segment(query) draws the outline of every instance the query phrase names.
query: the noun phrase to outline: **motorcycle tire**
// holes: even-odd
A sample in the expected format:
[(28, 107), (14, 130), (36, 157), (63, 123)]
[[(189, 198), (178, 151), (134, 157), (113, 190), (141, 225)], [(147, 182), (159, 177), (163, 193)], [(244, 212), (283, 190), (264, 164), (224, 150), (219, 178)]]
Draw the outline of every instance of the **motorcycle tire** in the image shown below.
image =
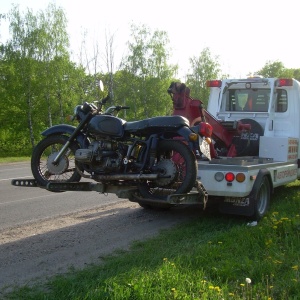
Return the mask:
[(180, 194), (189, 192), (194, 187), (197, 176), (197, 162), (194, 153), (189, 149), (187, 145), (180, 141), (172, 140), (163, 140), (158, 143), (155, 167), (159, 170), (159, 174), (163, 176), (154, 181), (141, 182), (138, 186), (139, 191), (142, 197), (148, 199), (154, 199), (167, 200), (167, 197), (172, 194)]
[(70, 144), (65, 154), (61, 157), (60, 161), (56, 164), (52, 164), (52, 162), (61, 148), (65, 145), (68, 139), (65, 135), (53, 135), (47, 137), (39, 142), (35, 147), (32, 154), (31, 161), (31, 167), (32, 173), (35, 179), (40, 186), (46, 186), (48, 182), (52, 181), (59, 182), (77, 182), (81, 180), (81, 176), (76, 169), (75, 162), (75, 152), (79, 147), (74, 143)]

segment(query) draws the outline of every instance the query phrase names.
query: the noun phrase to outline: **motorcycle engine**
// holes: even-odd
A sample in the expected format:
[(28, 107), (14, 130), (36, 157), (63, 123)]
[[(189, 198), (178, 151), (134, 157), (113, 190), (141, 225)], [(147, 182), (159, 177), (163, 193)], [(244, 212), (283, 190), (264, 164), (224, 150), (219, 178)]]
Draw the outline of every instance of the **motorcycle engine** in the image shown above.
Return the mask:
[(104, 172), (115, 171), (119, 169), (121, 165), (123, 158), (126, 154), (126, 150), (117, 143), (112, 141), (95, 141), (90, 144), (89, 148), (83, 149), (77, 149), (75, 153), (75, 160), (78, 162), (83, 163), (89, 167), (89, 172), (102, 173)]

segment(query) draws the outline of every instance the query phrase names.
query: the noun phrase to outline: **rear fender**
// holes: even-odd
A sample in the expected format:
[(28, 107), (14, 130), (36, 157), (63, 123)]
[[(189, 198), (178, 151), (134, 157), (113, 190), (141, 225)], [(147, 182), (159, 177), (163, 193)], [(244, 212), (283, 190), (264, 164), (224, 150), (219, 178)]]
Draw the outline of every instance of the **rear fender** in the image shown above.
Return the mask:
[[(56, 134), (65, 134), (70, 135), (75, 131), (76, 127), (70, 125), (64, 124), (59, 124), (61, 125), (56, 125), (49, 128), (42, 132), (41, 135), (46, 136), (48, 136)], [(84, 134), (80, 133), (79, 133), (76, 138), (75, 140), (77, 140), (80, 145), (80, 147), (84, 148), (88, 147), (89, 143)]]
[(193, 151), (197, 150), (200, 151), (199, 144), (198, 142), (194, 142), (190, 141), (189, 136), (192, 133), (194, 133), (190, 128), (186, 127), (181, 127), (177, 132), (179, 136), (183, 137), (183, 138), (187, 143), (191, 150)]

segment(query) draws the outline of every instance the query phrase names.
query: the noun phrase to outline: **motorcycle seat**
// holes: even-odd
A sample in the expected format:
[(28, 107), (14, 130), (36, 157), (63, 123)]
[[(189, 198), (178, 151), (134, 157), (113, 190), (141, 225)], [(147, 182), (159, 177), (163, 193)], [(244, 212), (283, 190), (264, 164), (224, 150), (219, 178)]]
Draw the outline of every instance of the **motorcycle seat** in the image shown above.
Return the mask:
[(146, 131), (151, 131), (155, 129), (175, 129), (180, 128), (184, 126), (189, 126), (189, 120), (184, 117), (177, 115), (173, 116), (167, 116), (155, 117), (143, 120), (137, 121), (127, 122), (124, 124), (125, 128), (124, 127), (125, 131), (132, 132), (143, 131), (148, 130)]

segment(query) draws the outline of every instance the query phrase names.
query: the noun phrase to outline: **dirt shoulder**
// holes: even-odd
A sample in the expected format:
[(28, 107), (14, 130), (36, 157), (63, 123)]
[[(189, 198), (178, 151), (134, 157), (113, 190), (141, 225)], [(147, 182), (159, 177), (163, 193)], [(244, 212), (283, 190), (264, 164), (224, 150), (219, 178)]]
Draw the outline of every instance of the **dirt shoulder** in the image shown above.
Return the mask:
[(139, 207), (139, 205), (126, 200), (115, 204), (44, 220), (0, 231), (0, 296), (15, 286), (30, 285), (35, 282), (44, 281), (51, 276), (67, 272), (71, 268), (80, 269), (91, 263), (100, 263), (102, 257), (118, 249), (128, 249), (132, 241), (148, 238), (157, 234), (161, 229), (168, 228), (183, 221), (200, 217), (201, 209), (189, 208), (178, 208), (167, 211), (145, 210)]

